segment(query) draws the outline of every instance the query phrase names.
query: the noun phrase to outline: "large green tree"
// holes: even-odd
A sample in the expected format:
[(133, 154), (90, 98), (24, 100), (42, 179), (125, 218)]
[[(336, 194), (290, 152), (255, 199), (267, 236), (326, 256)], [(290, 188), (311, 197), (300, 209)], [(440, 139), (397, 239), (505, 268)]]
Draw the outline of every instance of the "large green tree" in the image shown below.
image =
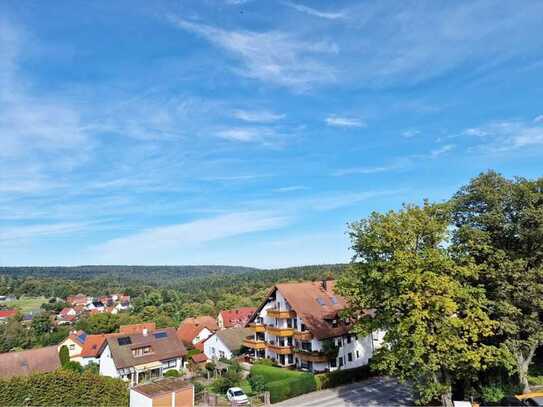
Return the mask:
[(491, 302), (491, 317), (499, 323), (494, 341), (505, 344), (515, 360), (518, 374), (525, 391), (529, 390), (527, 375), (528, 368), (538, 346), (543, 343), (543, 178), (533, 181), (520, 178), (509, 180), (492, 171), (480, 175), (459, 191), (452, 200), (455, 226), (453, 248), (462, 259), (468, 257), (482, 269), (473, 283), (484, 287), (487, 297)]
[[(446, 245), (450, 218), (447, 206), (426, 203), (423, 207), (406, 206), (400, 211), (383, 214), (374, 213), (368, 218), (350, 225), (350, 234), (356, 255), (351, 268), (338, 280), (337, 291), (347, 299), (349, 305), (346, 314), (355, 320), (355, 329), (364, 335), (377, 330), (385, 331), (385, 346), (379, 349), (374, 358), (378, 368), (400, 379), (412, 382), (419, 396), (419, 402), (426, 403), (439, 397), (444, 405), (451, 406), (453, 381), (469, 377), (477, 371), (486, 367), (494, 358), (495, 348), (483, 344), (482, 340), (493, 333), (493, 324), (487, 314), (487, 302), (482, 289), (465, 283), (479, 273), (478, 267), (468, 262), (459, 266), (451, 256)], [(374, 317), (367, 317), (367, 310), (373, 310)]]

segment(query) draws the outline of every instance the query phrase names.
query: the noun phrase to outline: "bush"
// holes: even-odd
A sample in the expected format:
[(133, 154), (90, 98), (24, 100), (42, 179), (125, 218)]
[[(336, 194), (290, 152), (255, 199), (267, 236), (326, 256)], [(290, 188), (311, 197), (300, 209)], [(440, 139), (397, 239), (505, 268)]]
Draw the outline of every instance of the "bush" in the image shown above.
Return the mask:
[(188, 350), (187, 355), (187, 359), (189, 359), (193, 356), (202, 353), (202, 351), (198, 349), (195, 348), (193, 349)]
[(273, 366), (274, 364), (274, 362), (270, 359), (265, 358), (263, 359), (259, 359), (255, 361), (253, 365), (258, 365)]
[(162, 375), (165, 377), (179, 377), (181, 376), (178, 370), (174, 369), (172, 369), (167, 371)]
[(64, 369), (78, 373), (82, 373), (83, 372), (83, 368), (80, 363), (73, 361), (68, 361), (68, 362), (62, 365), (62, 369)]
[(214, 392), (224, 395), (228, 389), (228, 388), (233, 387), (237, 387), (241, 382), (242, 378), (241, 373), (234, 370), (229, 370), (222, 376), (220, 376), (215, 379), (212, 384), (211, 387)]
[(312, 392), (316, 390), (316, 384), (314, 375), (309, 373), (301, 373), (300, 375), (281, 380), (274, 381), (266, 384), (266, 388), (270, 393), (270, 402), (275, 403), (307, 393)]
[(56, 372), (35, 374), (24, 377), (16, 377), (0, 381), (0, 406), (21, 406), (26, 405), (57, 406), (61, 405), (70, 406), (128, 406), (128, 386), (123, 380), (100, 376), (87, 372), (82, 374), (62, 369)]
[(341, 385), (355, 382), (367, 379), (367, 378), (371, 377), (371, 371), (369, 365), (365, 365), (357, 368), (340, 370), (327, 373), (323, 373), (315, 375), (317, 389), (319, 390), (336, 387)]
[(201, 393), (205, 390), (205, 386), (202, 383), (195, 381), (192, 383), (194, 387), (194, 393), (197, 394)]
[(543, 376), (533, 376), (529, 375), (528, 378), (529, 384), (537, 386), (543, 386)]
[(260, 393), (266, 390), (266, 382), (263, 376), (257, 375), (251, 375), (248, 377), (248, 381), (250, 385), (252, 390), (257, 393)]
[(481, 394), (482, 398), (485, 402), (492, 403), (496, 403), (503, 399), (506, 395), (506, 392), (501, 385), (495, 385), (482, 386), (481, 390)]
[(67, 346), (65, 345), (64, 345), (60, 348), (59, 353), (59, 357), (61, 366), (65, 366), (70, 360), (69, 351)]

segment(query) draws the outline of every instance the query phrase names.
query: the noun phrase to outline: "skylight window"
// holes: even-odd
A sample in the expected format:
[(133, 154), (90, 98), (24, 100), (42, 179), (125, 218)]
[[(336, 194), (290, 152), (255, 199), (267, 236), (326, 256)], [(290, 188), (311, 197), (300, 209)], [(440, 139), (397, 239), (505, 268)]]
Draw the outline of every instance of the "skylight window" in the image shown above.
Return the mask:
[(156, 339), (160, 339), (168, 337), (167, 332), (156, 332), (153, 334)]
[(131, 338), (129, 337), (121, 337), (117, 339), (120, 346), (128, 345), (132, 344)]
[(331, 299), (331, 303), (335, 305), (336, 303), (337, 305), (337, 300), (335, 296), (332, 296)]
[(319, 304), (322, 306), (326, 305), (325, 304), (324, 300), (322, 298), (318, 297), (317, 296), (316, 300), (318, 303)]

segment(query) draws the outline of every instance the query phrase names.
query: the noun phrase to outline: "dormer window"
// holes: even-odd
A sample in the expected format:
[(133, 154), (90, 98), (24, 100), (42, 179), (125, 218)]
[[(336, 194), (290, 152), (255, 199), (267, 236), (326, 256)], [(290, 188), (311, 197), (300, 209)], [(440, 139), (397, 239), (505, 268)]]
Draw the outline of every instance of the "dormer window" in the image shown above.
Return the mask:
[(144, 356), (150, 353), (151, 353), (151, 347), (149, 346), (143, 346), (145, 347), (136, 348), (132, 350), (133, 356), (135, 357), (139, 357)]

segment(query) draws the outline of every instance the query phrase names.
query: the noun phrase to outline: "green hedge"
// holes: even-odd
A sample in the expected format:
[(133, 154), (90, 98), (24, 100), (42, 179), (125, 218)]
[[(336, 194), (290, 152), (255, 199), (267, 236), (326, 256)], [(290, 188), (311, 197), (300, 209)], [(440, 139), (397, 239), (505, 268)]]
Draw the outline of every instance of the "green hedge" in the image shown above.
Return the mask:
[(365, 365), (357, 368), (340, 370), (326, 373), (322, 373), (315, 375), (316, 384), (318, 390), (336, 387), (341, 385), (364, 380), (372, 376), (369, 365)]
[(0, 380), (0, 406), (19, 406), (28, 405), (53, 406), (128, 406), (129, 397), (127, 384), (120, 380), (101, 376), (88, 372), (81, 374), (63, 369), (50, 373), (35, 374), (25, 377), (15, 377), (10, 379)]
[(301, 373), (301, 374), (281, 380), (270, 382), (266, 384), (266, 388), (270, 393), (270, 399), (272, 403), (275, 403), (294, 397), (307, 393), (312, 392), (316, 390), (316, 384), (314, 375), (309, 373)]

